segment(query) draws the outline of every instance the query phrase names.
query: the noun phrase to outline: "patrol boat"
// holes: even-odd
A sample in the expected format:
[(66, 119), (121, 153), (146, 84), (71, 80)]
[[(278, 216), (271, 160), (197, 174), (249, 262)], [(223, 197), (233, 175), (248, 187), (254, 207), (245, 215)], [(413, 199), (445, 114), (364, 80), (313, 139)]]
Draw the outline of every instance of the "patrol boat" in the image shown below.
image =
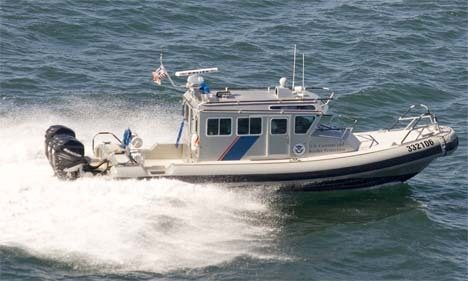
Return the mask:
[[(176, 72), (176, 77), (187, 77), (183, 99), (183, 120), (175, 143), (157, 143), (144, 149), (142, 139), (128, 128), (121, 139), (111, 132), (98, 132), (94, 137), (91, 145), (94, 156), (86, 157), (83, 144), (77, 140), (73, 130), (61, 125), (53, 125), (46, 131), (45, 140), (46, 155), (57, 177), (61, 179), (75, 179), (79, 177), (100, 175), (117, 179), (171, 178), (189, 182), (212, 182), (233, 183), (237, 186), (255, 184), (275, 185), (306, 190), (319, 190), (361, 188), (395, 182), (404, 182), (417, 174), (438, 157), (452, 153), (458, 147), (458, 137), (452, 128), (439, 125), (435, 115), (424, 105), (420, 105), (423, 112), (415, 115), (411, 113), (417, 108), (413, 104), (390, 128), (365, 132), (354, 132), (353, 126), (337, 126), (325, 121), (334, 118), (328, 112), (335, 93), (327, 88), (308, 88), (295, 85), (295, 54), (292, 86), (288, 87), (286, 78), (280, 78), (278, 86), (262, 89), (239, 89), (229, 88), (210, 90), (202, 75), (217, 71), (217, 68), (201, 69)], [(162, 79), (168, 78), (172, 85), (176, 86), (162, 64), (153, 74), (153, 80), (160, 85)]]

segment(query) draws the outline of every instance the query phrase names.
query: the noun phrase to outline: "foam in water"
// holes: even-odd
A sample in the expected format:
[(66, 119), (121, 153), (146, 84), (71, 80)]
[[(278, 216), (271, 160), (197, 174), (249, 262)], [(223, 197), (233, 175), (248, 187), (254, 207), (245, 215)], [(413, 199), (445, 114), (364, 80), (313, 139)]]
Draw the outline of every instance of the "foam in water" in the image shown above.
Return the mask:
[[(31, 254), (72, 264), (77, 267), (109, 269), (125, 271), (141, 270), (156, 272), (163, 272), (180, 269), (203, 267), (231, 261), (238, 257), (245, 256), (256, 258), (275, 258), (275, 215), (268, 199), (272, 192), (258, 189), (229, 189), (220, 185), (195, 185), (167, 179), (144, 181), (131, 180), (115, 181), (102, 178), (85, 178), (70, 182), (61, 181), (55, 178), (43, 152), (43, 137), (45, 129), (51, 124), (64, 123), (77, 131), (78, 138), (84, 141), (89, 152), (89, 144), (95, 128), (120, 131), (128, 124), (113, 122), (112, 116), (73, 116), (65, 117), (47, 110), (29, 110), (25, 113), (18, 112), (0, 119), (1, 128), (0, 135), (4, 149), (0, 163), (1, 192), (0, 201), (0, 246), (13, 246), (28, 250)], [(163, 136), (172, 136), (176, 118), (170, 116), (175, 122), (165, 122), (152, 117), (153, 112), (140, 112), (131, 121), (140, 121), (139, 132), (144, 138), (158, 140)], [(145, 131), (142, 124), (147, 124), (149, 129)]]

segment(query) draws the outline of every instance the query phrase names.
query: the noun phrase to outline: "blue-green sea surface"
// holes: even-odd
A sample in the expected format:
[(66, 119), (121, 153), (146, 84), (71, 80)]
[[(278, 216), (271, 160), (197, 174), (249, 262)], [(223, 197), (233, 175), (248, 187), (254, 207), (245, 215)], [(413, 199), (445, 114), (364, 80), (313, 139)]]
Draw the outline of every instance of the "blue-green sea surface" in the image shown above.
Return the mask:
[[(468, 85), (468, 2), (464, 0), (442, 1), (355, 0), (291, 1), (120, 1), (24, 1), (2, 0), (0, 4), (0, 210), (0, 280), (398, 280), (468, 280), (468, 171), (467, 167)], [(58, 123), (73, 127), (89, 153), (93, 134), (100, 130), (122, 133), (128, 126), (140, 134), (147, 147), (156, 142), (171, 142), (175, 140), (180, 119), (181, 93), (157, 86), (151, 81), (151, 73), (159, 64), (160, 49), (164, 52), (165, 65), (170, 71), (217, 66), (221, 71), (205, 77), (211, 87), (266, 87), (276, 85), (281, 76), (291, 77), (293, 44), (305, 55), (305, 85), (332, 87), (338, 96), (331, 105), (332, 112), (358, 118), (356, 131), (386, 128), (411, 104), (428, 104), (437, 115), (440, 123), (454, 128), (460, 137), (460, 146), (452, 156), (440, 158), (407, 183), (368, 190), (311, 193), (303, 192), (279, 192), (273, 187), (230, 188), (221, 184), (196, 185), (172, 180), (126, 181), (86, 178), (71, 182), (57, 181), (44, 155), (43, 136), (47, 126)]]

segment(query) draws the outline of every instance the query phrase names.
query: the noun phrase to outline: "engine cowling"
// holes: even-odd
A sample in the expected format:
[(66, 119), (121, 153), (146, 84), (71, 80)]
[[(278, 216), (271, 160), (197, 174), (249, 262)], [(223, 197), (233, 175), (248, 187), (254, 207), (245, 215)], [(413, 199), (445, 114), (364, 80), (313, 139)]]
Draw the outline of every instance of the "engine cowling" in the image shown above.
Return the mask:
[(61, 179), (76, 179), (79, 175), (79, 171), (69, 172), (65, 171), (65, 169), (73, 167), (80, 164), (88, 164), (88, 161), (85, 157), (85, 150), (83, 144), (75, 138), (75, 133), (70, 129), (64, 126), (56, 125), (51, 127), (46, 131), (45, 140), (45, 153), (57, 177)]
[(71, 136), (76, 137), (76, 136), (75, 132), (71, 129), (65, 126), (61, 125), (54, 125), (49, 127), (46, 131), (45, 136), (45, 153), (47, 158), (50, 162), (51, 146), (51, 142), (54, 136), (59, 135), (67, 135)]

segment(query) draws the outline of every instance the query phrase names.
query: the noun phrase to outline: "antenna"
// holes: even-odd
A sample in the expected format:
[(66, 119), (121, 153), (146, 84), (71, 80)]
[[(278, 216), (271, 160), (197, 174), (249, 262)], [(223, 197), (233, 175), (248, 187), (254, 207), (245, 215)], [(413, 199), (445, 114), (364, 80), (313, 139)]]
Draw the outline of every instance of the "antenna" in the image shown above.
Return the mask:
[(201, 74), (206, 73), (217, 72), (218, 70), (218, 68), (216, 67), (214, 68), (194, 69), (194, 70), (179, 71), (175, 72), (175, 76), (179, 77), (182, 76), (189, 76), (195, 74)]
[(293, 74), (292, 85), (292, 89), (294, 89), (295, 83), (295, 73), (296, 57), (296, 43), (294, 46), (294, 50), (293, 54), (294, 52), (293, 57), (294, 55), (293, 62)]
[(303, 60), (302, 65), (302, 90), (306, 89), (305, 88), (304, 83), (304, 72), (305, 66), (304, 68), (305, 64), (305, 56), (303, 52), (302, 57)]

